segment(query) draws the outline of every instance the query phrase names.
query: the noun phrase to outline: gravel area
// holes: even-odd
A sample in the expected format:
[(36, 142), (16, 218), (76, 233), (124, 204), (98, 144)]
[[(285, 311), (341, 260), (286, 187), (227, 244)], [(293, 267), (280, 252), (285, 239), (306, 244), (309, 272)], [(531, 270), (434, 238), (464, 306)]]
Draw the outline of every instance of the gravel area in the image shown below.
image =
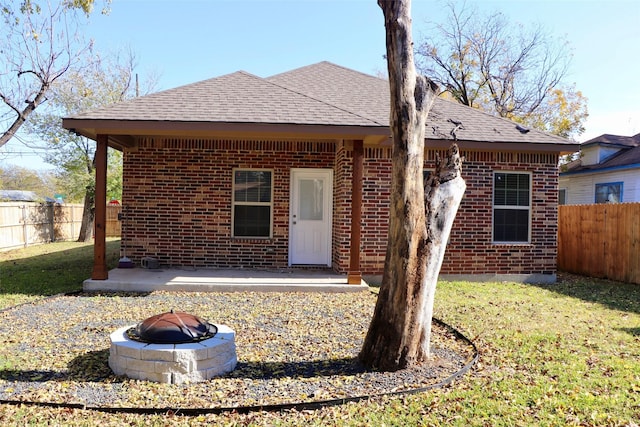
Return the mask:
[[(0, 313), (0, 400), (73, 403), (90, 407), (193, 408), (233, 407), (319, 401), (416, 389), (436, 384), (461, 369), (473, 356), (473, 350), (445, 328), (435, 324), (432, 339), (433, 360), (426, 366), (389, 373), (367, 371), (356, 360), (373, 311), (376, 295), (368, 293), (177, 293), (156, 292), (148, 294), (80, 294), (56, 297), (12, 308)], [(237, 369), (227, 375), (201, 383), (175, 385), (133, 380), (115, 376), (108, 367), (109, 334), (120, 327), (133, 324), (171, 309), (188, 312), (214, 323), (225, 324), (235, 330), (238, 361)]]

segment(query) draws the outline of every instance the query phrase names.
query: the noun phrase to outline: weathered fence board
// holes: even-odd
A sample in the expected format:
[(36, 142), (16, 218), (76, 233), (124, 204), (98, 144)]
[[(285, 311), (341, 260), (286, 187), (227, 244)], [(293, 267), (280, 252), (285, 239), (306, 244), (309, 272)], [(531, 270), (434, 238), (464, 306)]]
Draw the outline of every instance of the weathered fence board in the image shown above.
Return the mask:
[(625, 203), (621, 204), (565, 205), (559, 207), (558, 242), (558, 269), (578, 274), (640, 284), (640, 203)]
[(53, 211), (51, 205), (32, 203), (17, 203), (0, 203), (0, 247), (9, 248), (34, 244), (51, 241), (54, 237), (53, 222)]
[[(25, 202), (0, 202), (0, 250), (8, 250), (16, 248), (62, 240), (74, 240), (78, 238), (81, 226), (83, 210), (83, 204), (66, 204), (62, 205), (47, 203)], [(122, 206), (114, 205), (108, 205), (107, 210), (106, 236), (111, 237), (119, 237), (121, 232), (121, 225), (118, 216)]]
[(122, 208), (120, 205), (107, 205), (106, 212), (106, 237), (121, 237), (122, 228), (121, 226), (122, 224), (119, 218)]

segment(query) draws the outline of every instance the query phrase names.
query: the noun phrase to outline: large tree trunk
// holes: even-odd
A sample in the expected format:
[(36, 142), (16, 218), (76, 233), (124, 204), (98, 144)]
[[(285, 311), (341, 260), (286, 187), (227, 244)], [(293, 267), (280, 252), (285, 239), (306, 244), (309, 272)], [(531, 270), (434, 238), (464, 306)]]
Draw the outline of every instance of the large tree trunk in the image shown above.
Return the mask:
[(92, 240), (94, 233), (95, 207), (95, 199), (94, 195), (95, 191), (92, 189), (87, 189), (87, 192), (85, 194), (83, 212), (82, 220), (78, 240), (78, 242), (89, 242)]
[[(78, 242), (90, 242), (94, 236), (95, 210), (95, 201), (97, 190), (97, 179), (94, 179), (86, 188), (84, 200), (83, 214), (80, 232), (79, 235)], [(92, 159), (85, 158), (87, 172), (90, 176), (97, 172), (96, 163), (97, 148)]]
[(384, 274), (374, 314), (360, 354), (361, 360), (368, 368), (392, 371), (423, 363), (429, 356), (432, 314), (436, 285), (450, 230), (466, 186), (461, 176), (461, 162), (457, 146), (453, 145), (445, 161), (439, 163), (427, 183), (423, 184), (424, 139), (426, 118), (436, 97), (437, 86), (424, 77), (416, 75), (411, 34), (410, 0), (378, 0), (385, 19), (388, 67), (391, 99), (390, 125), (393, 141), (393, 165), (389, 231)]

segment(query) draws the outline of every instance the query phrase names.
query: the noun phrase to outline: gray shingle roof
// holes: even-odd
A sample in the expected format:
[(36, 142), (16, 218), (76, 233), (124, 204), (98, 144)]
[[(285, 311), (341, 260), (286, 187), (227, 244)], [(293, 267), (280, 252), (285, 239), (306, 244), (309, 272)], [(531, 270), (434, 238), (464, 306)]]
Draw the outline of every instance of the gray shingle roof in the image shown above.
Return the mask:
[[(73, 121), (92, 120), (233, 123), (346, 126), (387, 128), (389, 121), (389, 88), (386, 80), (365, 74), (327, 62), (321, 62), (265, 78), (261, 78), (242, 71), (156, 93), (73, 116)], [(457, 139), (472, 141), (559, 144), (572, 144), (568, 140), (531, 129), (525, 133), (518, 130), (515, 123), (454, 102), (438, 98), (427, 120), (426, 137), (432, 139), (453, 139), (451, 132), (456, 126), (453, 122), (461, 122), (463, 126), (456, 131)]]
[(640, 133), (633, 136), (624, 136), (609, 134), (603, 134), (581, 143), (581, 147), (593, 145), (602, 145), (626, 147), (635, 147), (640, 145)]
[(615, 155), (611, 158), (604, 162), (602, 165), (605, 168), (611, 168), (615, 167), (635, 165), (640, 167), (640, 146), (636, 146), (636, 147), (625, 150), (619, 154)]
[(600, 163), (588, 165), (583, 165), (580, 158), (568, 164), (563, 174), (568, 174), (590, 172), (601, 171), (623, 167), (640, 167), (640, 133), (633, 136), (621, 136), (609, 134), (603, 134), (581, 144), (582, 147), (588, 146), (599, 145), (619, 148), (618, 152), (607, 159)]
[(318, 124), (330, 123), (337, 125), (368, 126), (376, 124), (367, 119), (335, 107), (323, 102), (286, 89), (243, 71), (233, 73), (111, 105), (75, 116), (74, 119), (145, 121), (261, 123)]
[[(327, 62), (321, 62), (267, 78), (270, 82), (275, 82), (282, 86), (331, 103), (352, 112), (367, 117), (383, 126), (389, 126), (389, 89), (387, 80), (368, 75)], [(503, 119), (443, 98), (437, 98), (427, 120), (426, 137), (430, 139), (453, 139), (451, 132), (456, 126), (452, 121), (462, 123), (462, 128), (456, 131), (456, 135), (459, 140), (494, 142), (512, 142), (553, 143), (566, 144), (571, 142), (566, 139), (544, 133), (533, 129), (525, 133), (518, 130), (515, 123), (509, 120)]]

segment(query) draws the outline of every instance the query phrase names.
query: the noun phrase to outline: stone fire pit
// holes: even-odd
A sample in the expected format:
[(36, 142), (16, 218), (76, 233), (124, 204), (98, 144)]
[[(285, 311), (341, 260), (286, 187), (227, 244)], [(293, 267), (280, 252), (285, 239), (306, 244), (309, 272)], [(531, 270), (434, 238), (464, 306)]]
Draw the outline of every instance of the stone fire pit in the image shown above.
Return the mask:
[[(111, 343), (109, 361), (109, 366), (116, 375), (124, 375), (133, 379), (145, 380), (163, 383), (178, 384), (190, 382), (201, 382), (233, 371), (237, 363), (235, 344), (235, 332), (225, 325), (212, 325), (186, 313), (176, 313), (172, 312), (154, 316), (137, 325), (126, 326), (118, 329), (110, 335)], [(143, 334), (149, 331), (154, 333), (159, 342), (150, 342), (155, 338), (151, 335), (147, 336)], [(214, 332), (201, 334), (203, 324)]]

